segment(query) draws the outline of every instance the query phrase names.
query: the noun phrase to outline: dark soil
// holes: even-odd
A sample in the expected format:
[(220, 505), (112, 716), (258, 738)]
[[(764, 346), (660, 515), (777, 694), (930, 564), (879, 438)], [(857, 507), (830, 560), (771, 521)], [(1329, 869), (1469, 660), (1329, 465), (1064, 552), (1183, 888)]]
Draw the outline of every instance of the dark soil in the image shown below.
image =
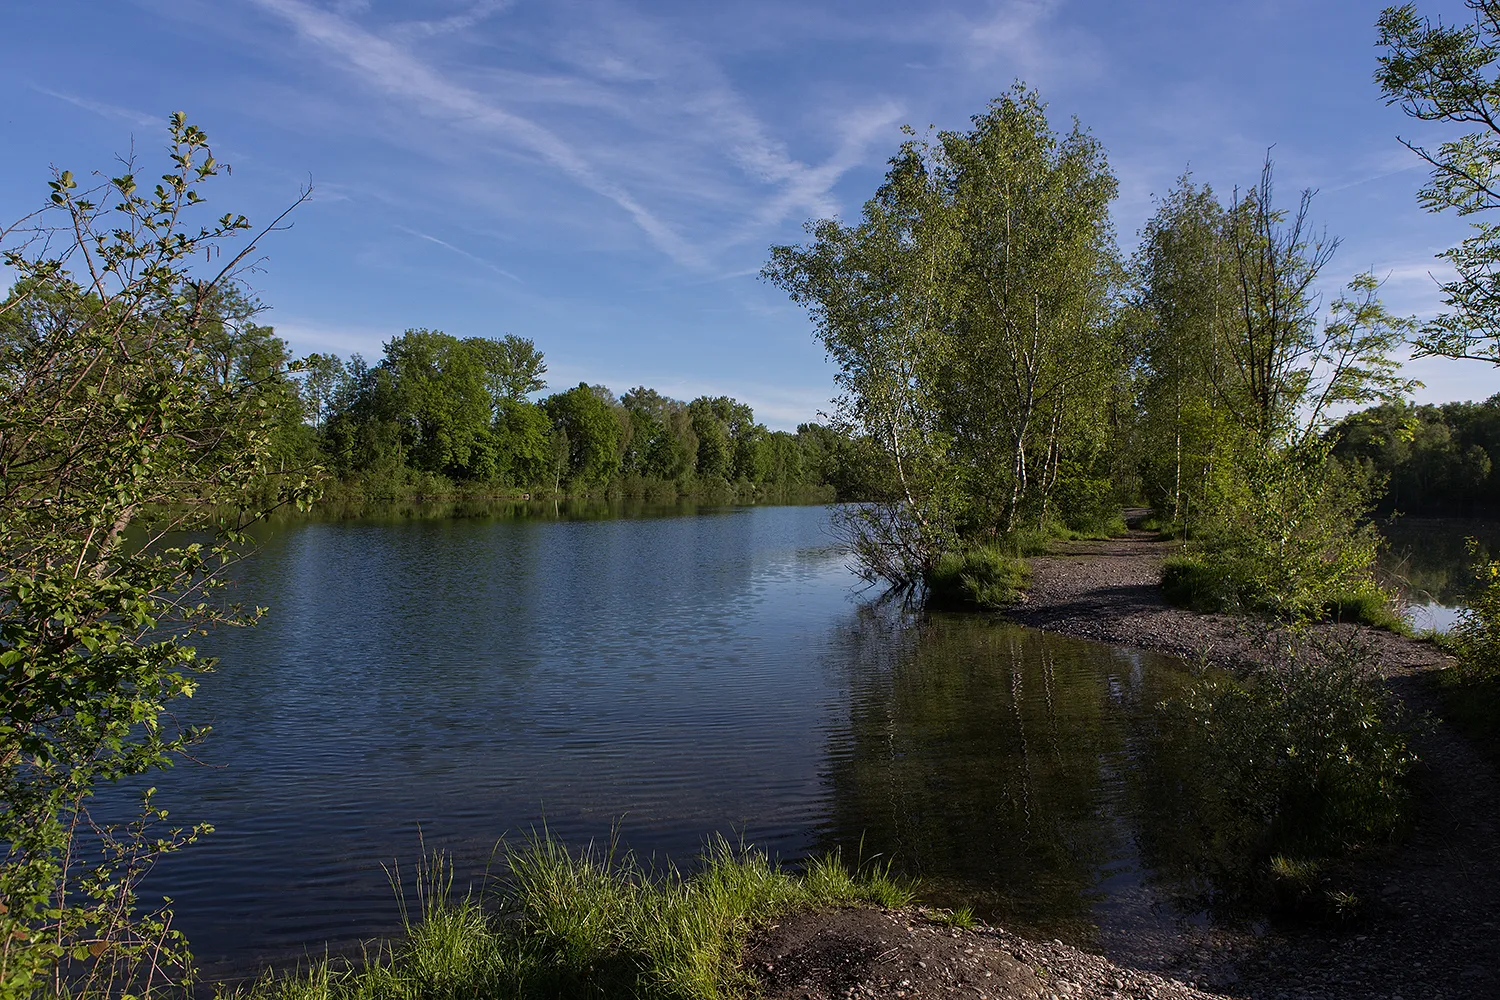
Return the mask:
[[(1419, 755), (1413, 825), (1398, 845), (1355, 860), (1340, 876), (1361, 901), (1357, 917), (1349, 924), (1272, 927), (1261, 932), (1208, 930), (1160, 949), (1177, 953), (1148, 963), (1192, 983), (1118, 965), (1063, 944), (1028, 942), (996, 927), (954, 930), (918, 911), (846, 910), (787, 919), (752, 944), (745, 963), (770, 998), (929, 997), (1032, 998), (1074, 997), (1199, 999), (1217, 995), (1258, 1000), (1295, 998), (1500, 999), (1500, 778), (1492, 762), (1441, 718), (1437, 677), (1451, 662), (1432, 644), (1365, 627), (1325, 626), (1323, 631), (1357, 639), (1374, 650), (1391, 690), (1415, 721), (1413, 744)], [(1262, 659), (1279, 634), (1273, 623), (1229, 615), (1199, 614), (1167, 604), (1159, 585), (1161, 563), (1175, 543), (1137, 531), (1109, 541), (1068, 543), (1057, 554), (1032, 559), (1032, 585), (1025, 601), (1006, 617), (1034, 628), (1230, 666), (1249, 666)]]
[(916, 910), (850, 909), (796, 916), (770, 928), (753, 944), (745, 959), (746, 970), (756, 977), (770, 1000), (827, 1000), (870, 997), (947, 998), (987, 998), (991, 1000), (1046, 1000), (1056, 997), (1118, 998), (1174, 1000), (1213, 1000), (1214, 995), (1154, 974), (1126, 969), (1058, 942), (1032, 943), (996, 928), (953, 929)]

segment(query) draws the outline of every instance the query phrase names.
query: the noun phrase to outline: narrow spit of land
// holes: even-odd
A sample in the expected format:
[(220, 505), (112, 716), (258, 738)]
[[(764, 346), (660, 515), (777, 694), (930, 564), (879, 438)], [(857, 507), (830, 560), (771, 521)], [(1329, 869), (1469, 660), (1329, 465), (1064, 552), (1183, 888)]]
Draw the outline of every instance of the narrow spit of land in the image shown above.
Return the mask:
[[(1345, 930), (1274, 931), (1252, 942), (1205, 939), (1198, 978), (1232, 995), (1258, 998), (1500, 998), (1500, 774), (1471, 743), (1440, 718), (1436, 675), (1452, 661), (1432, 644), (1367, 627), (1324, 626), (1353, 631), (1375, 651), (1388, 684), (1419, 725), (1412, 741), (1421, 761), (1417, 773), (1413, 828), (1386, 856), (1367, 859), (1353, 875), (1359, 896), (1368, 902), (1366, 919)], [(1033, 584), (1026, 602), (1007, 614), (1013, 621), (1039, 629), (1234, 665), (1257, 661), (1265, 647), (1269, 624), (1230, 615), (1199, 614), (1168, 604), (1159, 585), (1161, 564), (1174, 545), (1150, 533), (1136, 531), (1112, 540), (1066, 544), (1056, 554), (1032, 560)]]
[[(1500, 999), (1500, 777), (1493, 766), (1439, 717), (1435, 676), (1451, 662), (1433, 645), (1375, 629), (1358, 628), (1359, 638), (1375, 650), (1387, 682), (1414, 718), (1427, 720), (1413, 738), (1419, 757), (1414, 825), (1398, 847), (1360, 862), (1351, 877), (1366, 906), (1363, 918), (1347, 928), (1272, 929), (1259, 933), (1187, 928), (1176, 941), (1137, 941), (1119, 965), (1062, 944), (1028, 942), (997, 928), (954, 931), (913, 911), (810, 915), (785, 922), (755, 944), (746, 960), (773, 998), (894, 997), (990, 997), (1189, 998), (1456, 1000)], [(1029, 627), (1225, 665), (1252, 664), (1264, 654), (1270, 624), (1230, 615), (1199, 614), (1168, 604), (1159, 585), (1162, 562), (1174, 545), (1151, 533), (1135, 531), (1113, 540), (1069, 543), (1054, 554), (1032, 559), (1032, 583), (1026, 601), (1006, 616)]]

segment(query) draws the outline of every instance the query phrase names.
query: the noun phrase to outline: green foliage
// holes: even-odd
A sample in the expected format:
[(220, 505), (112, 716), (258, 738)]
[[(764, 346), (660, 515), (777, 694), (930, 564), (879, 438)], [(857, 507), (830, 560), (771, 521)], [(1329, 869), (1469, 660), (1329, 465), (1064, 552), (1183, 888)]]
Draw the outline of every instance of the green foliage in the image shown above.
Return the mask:
[(485, 338), (468, 338), (463, 342), (477, 358), (482, 369), (485, 387), (497, 407), (503, 401), (520, 402), (532, 393), (542, 391), (546, 384), (542, 377), (548, 370), (543, 356), (532, 340), (507, 334), (500, 340)]
[[(1439, 144), (1435, 151), (1405, 139), (1400, 140), (1431, 167), (1430, 181), (1418, 194), (1419, 202), (1431, 212), (1452, 210), (1461, 217), (1490, 211), (1500, 204), (1496, 173), (1500, 163), (1500, 119), (1496, 100), (1500, 93), (1500, 4), (1493, 0), (1465, 0), (1474, 17), (1470, 21), (1449, 25), (1418, 17), (1415, 3), (1384, 8), (1378, 20), (1378, 45), (1385, 47), (1374, 76), (1386, 99), (1417, 120), (1449, 123), (1475, 129)], [(1416, 353), (1500, 363), (1500, 229), (1487, 222), (1474, 223), (1472, 235), (1438, 257), (1447, 259), (1459, 276), (1441, 286), (1448, 310), (1425, 325), (1415, 343)]]
[(1415, 406), (1400, 402), (1383, 404), (1348, 415), (1331, 430), (1335, 457), (1358, 468), (1380, 493), (1379, 508), (1414, 516), (1457, 515), (1500, 517), (1500, 394), (1481, 403), (1463, 402)]
[(1169, 716), (1200, 761), (1199, 781), (1185, 790), (1185, 821), (1219, 832), (1204, 843), (1198, 864), (1218, 885), (1253, 892), (1266, 887), (1270, 878), (1312, 873), (1312, 867), (1360, 848), (1388, 842), (1401, 828), (1409, 799), (1408, 776), (1414, 760), (1395, 700), (1385, 689), (1371, 651), (1360, 647), (1350, 633), (1333, 639), (1295, 640), (1272, 649), (1270, 662), (1244, 678), (1210, 671), (1197, 679), (1182, 696), (1168, 703)]
[(1060, 476), (1054, 488), (1050, 501), (1062, 523), (1052, 533), (1063, 537), (1083, 538), (1111, 537), (1127, 531), (1114, 482), (1109, 478), (1076, 474)]
[(134, 818), (95, 814), (90, 801), (97, 786), (166, 767), (203, 733), (176, 727), (169, 703), (194, 692), (196, 673), (209, 668), (186, 642), (217, 624), (252, 624), (260, 615), (219, 601), (222, 570), (237, 557), (246, 524), (269, 508), (310, 499), (303, 474), (278, 474), (288, 409), (300, 409), (283, 345), (252, 320), (256, 304), (229, 283), (235, 268), (254, 249), (253, 239), (218, 271), (198, 276), (190, 262), (214, 257), (249, 223), (230, 213), (195, 228), (187, 221), (203, 210), (197, 186), (218, 173), (204, 134), (177, 114), (170, 119), (170, 170), (150, 192), (138, 188), (133, 165), (92, 192), (80, 192), (71, 172), (55, 175), (50, 209), (32, 219), (35, 229), (8, 231), (3, 261), (19, 278), (0, 306), (0, 846), (0, 998), (69, 992), (150, 994), (188, 972), (186, 946), (164, 911), (140, 912), (139, 881), (160, 856), (193, 841), (207, 826), (170, 826), (147, 789)]
[(617, 452), (621, 429), (608, 402), (597, 388), (580, 383), (578, 387), (550, 397), (543, 403), (555, 431), (565, 436), (568, 446), (566, 463), (560, 471), (563, 477), (583, 489), (601, 486), (619, 469)]
[(1134, 292), (1127, 320), (1140, 362), (1136, 389), (1138, 405), (1133, 432), (1137, 464), (1146, 498), (1170, 524), (1182, 522), (1192, 505), (1191, 500), (1211, 464), (1212, 453), (1228, 422), (1227, 408), (1213, 406), (1213, 388), (1222, 367), (1218, 348), (1236, 311), (1233, 256), (1225, 233), (1228, 216), (1210, 187), (1197, 187), (1186, 174), (1161, 202), (1142, 233), (1141, 246), (1132, 263)]
[(1107, 413), (1124, 369), (1124, 352), (1112, 320), (1112, 291), (1117, 270), (1108, 207), (1117, 187), (1098, 142), (1077, 124), (1064, 136), (1052, 131), (1039, 97), (1019, 84), (972, 119), (972, 129), (904, 143), (856, 226), (829, 219), (809, 224), (807, 245), (774, 247), (762, 275), (809, 309), (828, 356), (837, 364), (841, 419), (882, 454), (889, 484), (875, 502), (850, 512), (844, 521), (865, 578), (903, 588), (919, 586), (941, 558), (968, 537), (990, 537), (1057, 514), (1054, 488), (1068, 462), (1086, 479), (1109, 460)]
[(977, 926), (978, 922), (971, 908), (965, 907), (959, 907), (954, 909), (937, 911), (929, 914), (930, 918), (936, 922), (960, 930), (970, 930)]
[(455, 1000), (460, 997), (560, 997), (722, 998), (747, 995), (755, 985), (737, 966), (750, 931), (790, 911), (859, 904), (905, 906), (911, 892), (878, 867), (853, 873), (834, 856), (813, 860), (796, 876), (779, 869), (761, 852), (735, 847), (719, 837), (709, 844), (698, 871), (689, 875), (672, 866), (657, 870), (643, 869), (633, 856), (590, 848), (574, 853), (543, 834), (505, 852), (507, 875), (495, 899), (493, 916), (473, 894), (455, 900), (450, 877), (440, 858), (425, 870), (420, 922), (408, 922), (407, 940), (367, 960), (362, 967), (339, 972), (324, 964), (289, 978), (265, 980), (238, 996), (251, 1000)]
[(531, 403), (524, 394), (540, 390), (545, 363), (532, 342), (508, 335), (504, 340), (460, 339), (435, 331), (411, 330), (386, 344), (382, 361), (372, 367), (356, 354), (347, 364), (329, 356), (312, 358), (303, 385), (303, 406), (314, 427), (301, 424), (285, 436), (312, 457), (321, 452), (339, 475), (329, 498), (347, 503), (488, 492), (491, 496), (534, 492), (650, 498), (669, 503), (681, 496), (724, 502), (757, 502), (779, 498), (830, 500), (830, 489), (846, 498), (861, 496), (879, 476), (861, 471), (858, 447), (843, 434), (817, 425), (803, 425), (796, 434), (772, 432), (755, 422), (751, 408), (727, 397), (701, 397), (687, 404), (640, 386), (617, 398), (604, 386), (580, 386)]
[(1370, 474), (1330, 459), (1325, 435), (1333, 408), (1398, 398), (1410, 388), (1392, 357), (1412, 324), (1383, 309), (1373, 276), (1357, 275), (1321, 318), (1313, 288), (1338, 242), (1315, 234), (1308, 219), (1311, 193), (1304, 192), (1294, 213), (1274, 205), (1271, 162), (1265, 161), (1258, 184), (1225, 209), (1210, 191), (1183, 179), (1148, 224), (1135, 264), (1136, 294), (1131, 320), (1140, 343), (1139, 406), (1133, 418), (1132, 440), (1142, 484), (1169, 530), (1191, 539), (1182, 557), (1167, 564), (1163, 581), (1171, 598), (1201, 609), (1246, 608), (1289, 617), (1354, 616), (1388, 625), (1397, 624), (1371, 574), (1378, 539), (1366, 521), (1373, 483)]
[(1332, 611), (1368, 613), (1389, 625), (1373, 608), (1384, 600), (1371, 572), (1380, 538), (1366, 519), (1367, 500), (1361, 482), (1331, 458), (1325, 445), (1296, 450), (1241, 453), (1237, 461), (1225, 461), (1215, 470), (1195, 515), (1193, 535), (1182, 558), (1169, 560), (1162, 580), (1169, 597), (1205, 610), (1232, 608), (1263, 611), (1290, 619), (1326, 617)]
[(929, 606), (948, 608), (973, 607), (989, 610), (999, 610), (1014, 604), (1019, 600), (1029, 579), (1029, 568), (1024, 561), (994, 546), (968, 545), (958, 551), (946, 553), (939, 558), (924, 582)]
[(494, 473), (494, 456), (489, 434), (494, 401), (486, 387), (486, 372), (481, 359), (469, 345), (441, 332), (413, 328), (386, 344), (382, 367), (389, 375), (388, 418), (403, 427), (403, 449), (415, 469), (462, 478), (486, 478)]
[(1443, 672), (1439, 679), (1444, 720), (1451, 723), (1473, 742), (1494, 766), (1500, 766), (1500, 673), (1461, 668)]
[(1319, 617), (1337, 622), (1369, 625), (1400, 634), (1411, 635), (1411, 626), (1398, 611), (1398, 607), (1392, 596), (1372, 580), (1365, 580), (1356, 584), (1354, 589), (1335, 593), (1326, 600)]
[(1162, 585), (1165, 596), (1173, 603), (1201, 612), (1232, 610), (1237, 600), (1236, 587), (1224, 568), (1212, 565), (1192, 555), (1180, 554), (1167, 558), (1163, 563)]
[(1481, 677), (1500, 677), (1500, 561), (1480, 557), (1478, 543), (1470, 538), (1470, 550), (1473, 555), (1476, 585), (1464, 600), (1458, 619), (1450, 631), (1450, 645), (1470, 672)]

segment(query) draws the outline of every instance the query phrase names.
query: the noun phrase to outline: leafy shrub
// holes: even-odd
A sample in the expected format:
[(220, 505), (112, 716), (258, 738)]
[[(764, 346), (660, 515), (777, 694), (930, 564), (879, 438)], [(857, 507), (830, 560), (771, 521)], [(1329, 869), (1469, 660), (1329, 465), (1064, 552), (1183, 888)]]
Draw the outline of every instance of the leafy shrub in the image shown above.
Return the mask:
[(1055, 509), (1061, 513), (1062, 527), (1076, 536), (1097, 537), (1123, 533), (1125, 527), (1113, 480), (1105, 478), (1078, 477), (1061, 478), (1054, 488), (1052, 499)]
[(1365, 581), (1349, 591), (1337, 593), (1327, 600), (1321, 610), (1321, 617), (1338, 622), (1369, 625), (1400, 633), (1409, 633), (1411, 627), (1398, 612), (1395, 602), (1391, 596), (1372, 581)]
[(1223, 568), (1211, 565), (1200, 557), (1189, 555), (1177, 555), (1168, 558), (1163, 564), (1162, 587), (1168, 600), (1201, 612), (1229, 610), (1236, 602), (1236, 589)]
[(951, 608), (974, 607), (985, 609), (999, 609), (1017, 603), (1029, 578), (1029, 568), (1023, 560), (995, 546), (975, 545), (942, 555), (926, 577), (926, 598), (929, 606)]
[(1348, 635), (1296, 642), (1274, 649), (1271, 663), (1245, 676), (1206, 673), (1168, 706), (1200, 767), (1188, 800), (1190, 820), (1214, 832), (1201, 862), (1209, 875), (1235, 892), (1299, 881), (1290, 875), (1368, 845), (1389, 841), (1400, 828), (1409, 796), (1406, 778), (1415, 759), (1397, 707), (1373, 665), (1373, 653)]
[(1445, 716), (1467, 735), (1496, 763), (1500, 765), (1500, 562), (1481, 557), (1476, 541), (1470, 539), (1470, 550), (1476, 555), (1474, 567), (1477, 586), (1464, 600), (1458, 619), (1448, 634), (1436, 637), (1444, 648), (1459, 658), (1459, 668), (1445, 672), (1441, 680)]
[(1291, 619), (1320, 617), (1332, 610), (1348, 609), (1375, 614), (1379, 591), (1372, 572), (1380, 537), (1367, 519), (1368, 486), (1331, 458), (1322, 443), (1299, 450), (1273, 453), (1249, 451), (1218, 469), (1194, 525), (1188, 551), (1197, 566), (1174, 569), (1174, 589), (1188, 589), (1198, 600), (1263, 611)]
[(1471, 539), (1468, 546), (1476, 558), (1474, 569), (1477, 586), (1465, 600), (1450, 634), (1451, 645), (1470, 673), (1491, 677), (1500, 675), (1500, 561), (1480, 558), (1477, 541)]
[(0, 227), (0, 261), (16, 283), (0, 300), (0, 998), (148, 995), (181, 985), (191, 972), (185, 942), (165, 909), (148, 910), (139, 898), (140, 882), (159, 859), (211, 829), (205, 824), (176, 826), (144, 788), (129, 806), (97, 802), (92, 795), (109, 784), (166, 768), (204, 732), (176, 724), (171, 701), (191, 694), (206, 663), (187, 642), (219, 625), (252, 625), (261, 613), (227, 601), (223, 571), (251, 546), (243, 528), (282, 504), (305, 504), (315, 491), (274, 446), (279, 421), (295, 391), (283, 346), (272, 338), (252, 339), (254, 306), (231, 279), (253, 240), (237, 256), (230, 241), (249, 226), (241, 215), (194, 219), (200, 186), (219, 171), (204, 134), (177, 113), (169, 121), (171, 169), (157, 184), (137, 185), (132, 164), (93, 191), (80, 191), (71, 171), (55, 173), (48, 207), (17, 227)]

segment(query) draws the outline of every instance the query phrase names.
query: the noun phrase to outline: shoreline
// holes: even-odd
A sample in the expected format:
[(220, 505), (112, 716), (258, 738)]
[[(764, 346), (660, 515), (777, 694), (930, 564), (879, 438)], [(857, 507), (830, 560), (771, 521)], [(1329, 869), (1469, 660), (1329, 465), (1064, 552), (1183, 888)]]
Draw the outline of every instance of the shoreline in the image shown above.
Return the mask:
[[(1117, 538), (1058, 543), (1055, 552), (1027, 559), (1032, 571), (1031, 584), (1021, 603), (999, 612), (1006, 619), (1031, 628), (1117, 645), (1170, 654), (1191, 661), (1204, 661), (1225, 667), (1246, 666), (1260, 662), (1259, 645), (1280, 631), (1269, 619), (1224, 613), (1200, 613), (1168, 603), (1160, 587), (1161, 564), (1179, 544), (1147, 531), (1133, 530)], [(1370, 626), (1325, 623), (1313, 627), (1320, 632), (1353, 633), (1376, 650), (1382, 670), (1389, 678), (1444, 669), (1454, 660), (1432, 643)]]
[[(1455, 661), (1432, 643), (1364, 625), (1314, 625), (1324, 633), (1355, 637), (1372, 647), (1389, 690), (1413, 721), (1412, 744), (1417, 753), (1411, 826), (1399, 843), (1349, 862), (1350, 875), (1370, 911), (1349, 927), (1269, 928), (1264, 936), (1219, 942), (1227, 946), (1221, 957), (1206, 956), (1208, 986), (1235, 997), (1470, 998), (1500, 990), (1500, 775), (1470, 741), (1442, 719), (1437, 677)], [(1024, 601), (1001, 616), (1027, 627), (1229, 667), (1254, 667), (1265, 644), (1283, 633), (1268, 620), (1225, 614), (1201, 614), (1167, 603), (1159, 584), (1161, 563), (1177, 543), (1136, 529), (1113, 540), (1061, 543), (1055, 553), (1031, 558), (1032, 585)]]
[[(1346, 874), (1368, 905), (1349, 926), (1189, 927), (1152, 962), (1115, 961), (1062, 943), (1027, 940), (994, 926), (953, 929), (920, 910), (837, 912), (789, 917), (758, 938), (747, 953), (747, 965), (762, 975), (767, 998), (973, 995), (994, 997), (1229, 998), (1233, 1000), (1474, 998), (1500, 994), (1500, 776), (1480, 752), (1441, 718), (1436, 676), (1454, 661), (1432, 643), (1365, 626), (1326, 624), (1314, 628), (1357, 637), (1373, 647), (1388, 687), (1415, 721), (1411, 742), (1417, 751), (1412, 825), (1400, 842), (1346, 862)], [(1227, 614), (1202, 614), (1167, 603), (1159, 584), (1161, 563), (1177, 543), (1135, 529), (1115, 539), (1060, 543), (1051, 554), (1029, 558), (1033, 577), (1026, 598), (998, 616), (1026, 627), (1228, 667), (1253, 667), (1279, 631), (1267, 620)]]

